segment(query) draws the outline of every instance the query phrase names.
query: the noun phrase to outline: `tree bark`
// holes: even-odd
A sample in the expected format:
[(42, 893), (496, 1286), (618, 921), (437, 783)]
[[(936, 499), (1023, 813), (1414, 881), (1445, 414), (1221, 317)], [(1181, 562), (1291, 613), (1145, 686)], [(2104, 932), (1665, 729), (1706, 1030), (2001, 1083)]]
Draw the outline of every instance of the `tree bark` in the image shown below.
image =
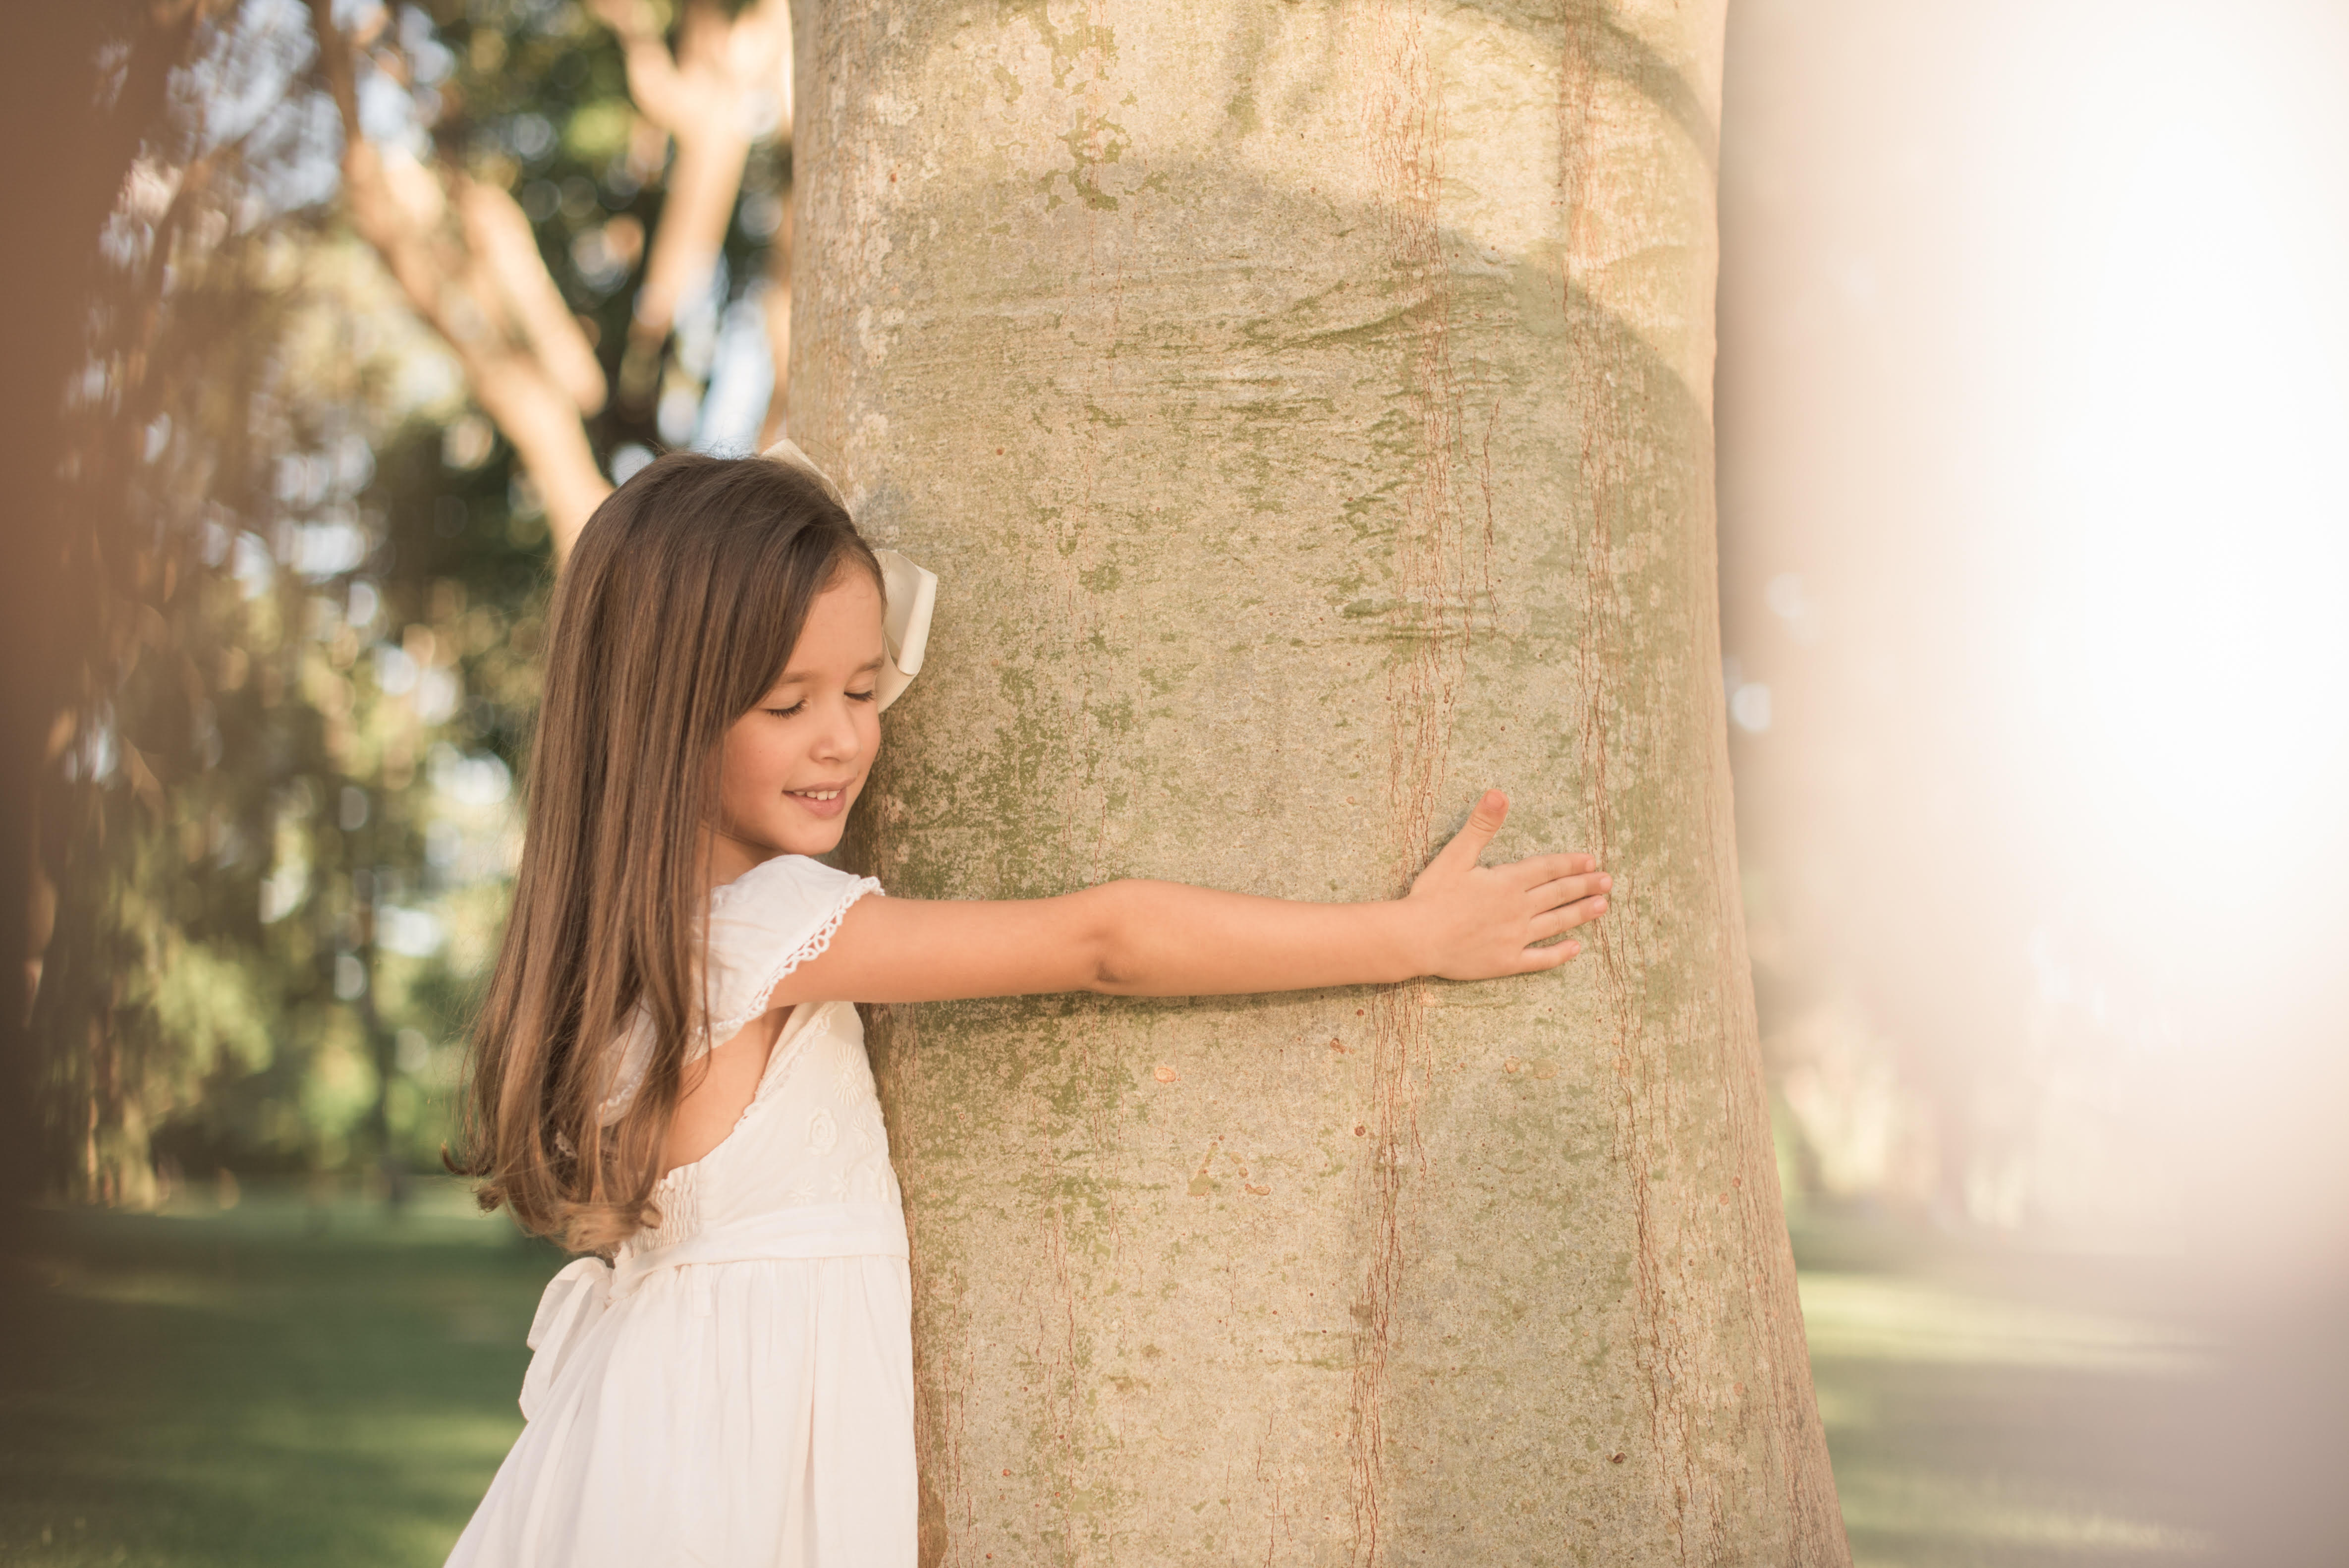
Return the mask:
[(875, 1019), (875, 1053), (913, 1233), (926, 1563), (1837, 1563), (1848, 1561), (1811, 1385), (1767, 1123), (1739, 910), (1717, 644), (1711, 413), (1721, 0), (1545, 11), (1253, 1), (970, 11), (799, 4), (793, 436), (840, 478), (867, 530), (942, 574), (941, 609), (923, 677), (894, 711), (854, 852), (905, 895), (1020, 897), (1137, 874), (1304, 898), (1395, 895), (1487, 784), (1515, 801), (1497, 854), (1589, 846), (1618, 877), (1613, 910), (1582, 960), (1557, 975), (1188, 1003), (1068, 998), (902, 1009)]

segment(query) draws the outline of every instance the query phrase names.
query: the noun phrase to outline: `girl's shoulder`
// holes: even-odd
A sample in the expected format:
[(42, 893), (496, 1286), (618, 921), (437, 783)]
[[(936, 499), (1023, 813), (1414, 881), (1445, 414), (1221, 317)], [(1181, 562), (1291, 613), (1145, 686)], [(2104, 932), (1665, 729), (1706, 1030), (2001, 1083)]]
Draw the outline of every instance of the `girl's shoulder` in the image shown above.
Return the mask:
[[(686, 1060), (689, 1063), (731, 1037), (766, 1011), (774, 987), (802, 964), (823, 953), (845, 913), (860, 897), (881, 892), (879, 882), (839, 871), (805, 857), (784, 856), (765, 861), (711, 892), (706, 928), (706, 1016), (687, 1039)], [(613, 1043), (615, 1086), (601, 1107), (601, 1119), (608, 1126), (623, 1114), (639, 1088), (652, 1056), (655, 1026), (641, 1004)]]
[(801, 965), (823, 954), (848, 910), (862, 897), (883, 891), (877, 880), (843, 872), (802, 855), (785, 855), (768, 860), (712, 892), (707, 929), (709, 1042), (723, 1042), (767, 1009), (769, 998), (778, 983)]

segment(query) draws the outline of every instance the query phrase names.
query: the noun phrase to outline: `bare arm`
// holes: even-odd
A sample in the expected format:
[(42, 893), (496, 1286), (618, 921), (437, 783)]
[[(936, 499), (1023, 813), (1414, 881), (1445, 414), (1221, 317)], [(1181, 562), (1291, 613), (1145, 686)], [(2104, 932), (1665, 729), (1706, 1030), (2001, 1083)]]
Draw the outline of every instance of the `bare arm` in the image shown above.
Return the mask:
[(1506, 799), (1495, 790), (1483, 798), (1466, 827), (1439, 852), (1402, 899), (1350, 904), (1321, 904), (1233, 894), (1168, 882), (1127, 880), (1051, 899), (1009, 902), (944, 902), (866, 898), (852, 907), (826, 953), (793, 972), (774, 992), (774, 1006), (821, 999), (906, 1002), (1074, 991), (1137, 995), (1246, 994), (1398, 981), (1426, 975), (1478, 980), (1557, 967), (1580, 951), (1576, 941), (1537, 946), (1603, 913), (1609, 880), (1587, 854), (1553, 854), (1488, 869), (1476, 861), (1506, 817)]

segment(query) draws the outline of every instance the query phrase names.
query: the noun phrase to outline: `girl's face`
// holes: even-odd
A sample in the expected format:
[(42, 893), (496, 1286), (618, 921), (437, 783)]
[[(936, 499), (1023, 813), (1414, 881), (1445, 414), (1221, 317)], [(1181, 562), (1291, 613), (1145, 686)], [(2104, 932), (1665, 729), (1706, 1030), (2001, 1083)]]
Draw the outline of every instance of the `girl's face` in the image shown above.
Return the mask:
[(884, 661), (881, 594), (869, 574), (852, 566), (815, 599), (784, 671), (758, 705), (732, 724), (723, 739), (719, 783), (719, 821), (714, 837), (712, 873), (722, 882), (779, 854), (821, 855), (838, 846), (850, 807), (864, 785), (880, 738), (875, 686)]

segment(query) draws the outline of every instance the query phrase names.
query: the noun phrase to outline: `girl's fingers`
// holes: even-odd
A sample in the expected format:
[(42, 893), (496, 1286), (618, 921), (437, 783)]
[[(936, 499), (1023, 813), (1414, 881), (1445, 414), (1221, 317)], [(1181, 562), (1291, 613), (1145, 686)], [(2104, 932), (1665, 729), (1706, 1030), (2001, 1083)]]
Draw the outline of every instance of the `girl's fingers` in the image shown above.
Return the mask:
[(1594, 920), (1607, 910), (1608, 901), (1604, 894), (1596, 894), (1543, 912), (1529, 923), (1536, 940), (1545, 939)]
[(1465, 871), (1475, 866), (1483, 851), (1499, 830), (1506, 818), (1508, 801), (1502, 792), (1495, 789), (1484, 793), (1463, 829), (1435, 856), (1437, 862), (1449, 862), (1455, 870)]
[(1526, 948), (1524, 953), (1528, 973), (1558, 968), (1579, 954), (1582, 949), (1580, 942), (1569, 940), (1551, 946)]
[(1520, 878), (1525, 885), (1535, 886), (1568, 877), (1586, 874), (1598, 871), (1598, 862), (1592, 855), (1581, 852), (1564, 852), (1535, 857), (1506, 868)]
[(1547, 910), (1611, 891), (1611, 877), (1602, 872), (1592, 872), (1585, 874), (1563, 877), (1539, 885), (1530, 891), (1537, 908)]

